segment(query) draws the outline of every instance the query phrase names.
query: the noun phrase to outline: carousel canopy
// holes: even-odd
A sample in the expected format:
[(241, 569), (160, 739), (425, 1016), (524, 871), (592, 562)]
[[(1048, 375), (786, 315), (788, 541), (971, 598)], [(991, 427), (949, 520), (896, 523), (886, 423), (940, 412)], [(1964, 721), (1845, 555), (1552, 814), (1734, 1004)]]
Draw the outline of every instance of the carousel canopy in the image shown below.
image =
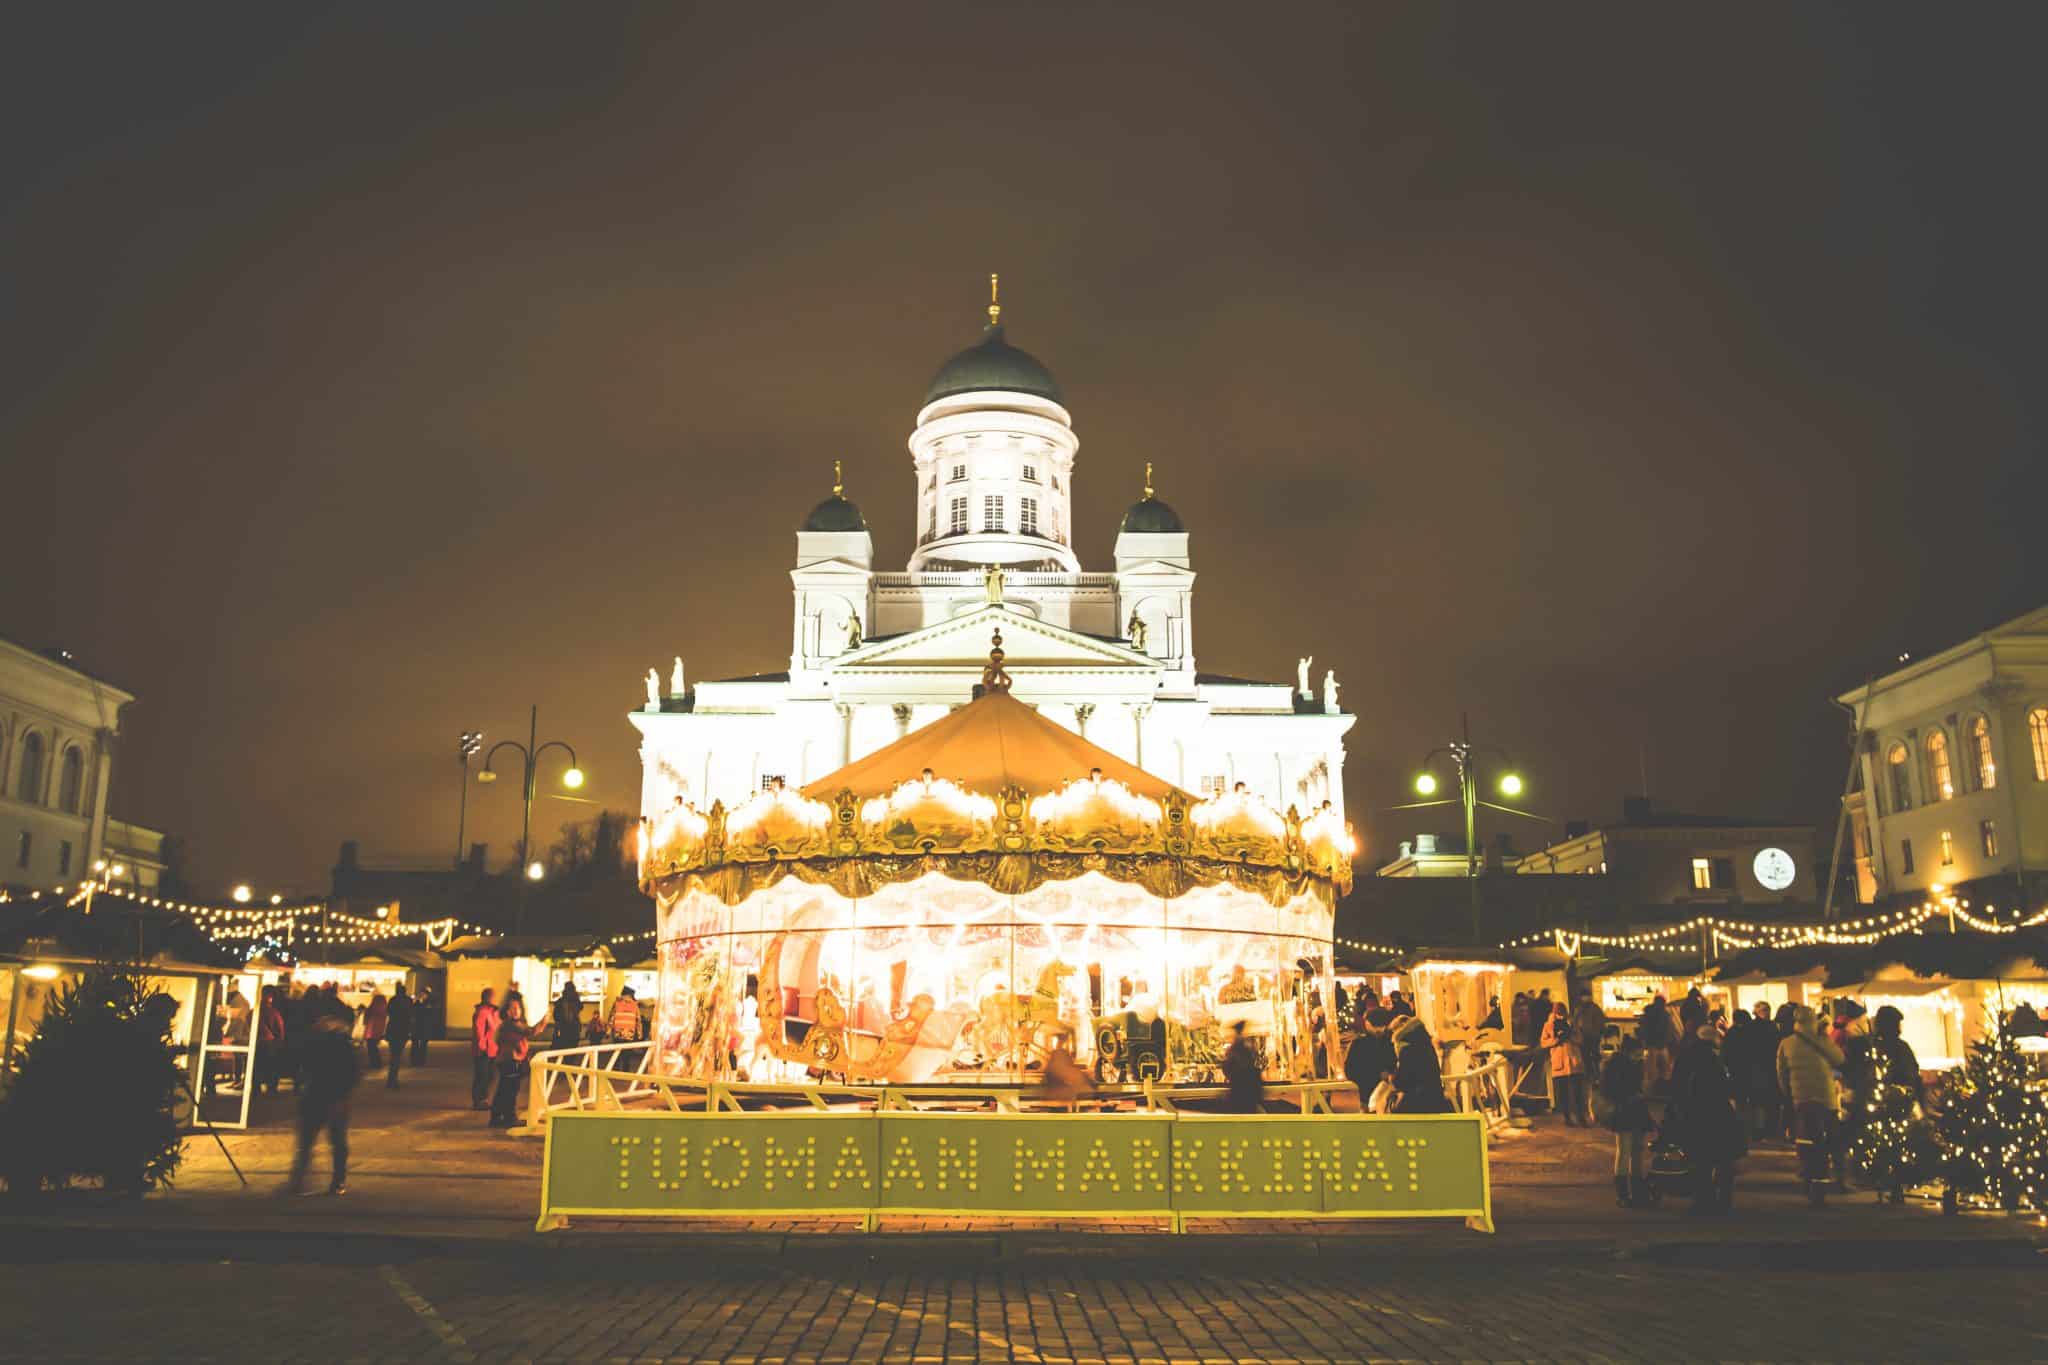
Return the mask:
[(847, 791), (860, 799), (888, 795), (907, 783), (934, 773), (963, 788), (990, 793), (1015, 788), (1030, 796), (1057, 791), (1071, 781), (1095, 771), (1140, 796), (1157, 801), (1183, 794), (1176, 788), (1050, 720), (1004, 690), (990, 689), (966, 706), (803, 788), (804, 796), (828, 801)]

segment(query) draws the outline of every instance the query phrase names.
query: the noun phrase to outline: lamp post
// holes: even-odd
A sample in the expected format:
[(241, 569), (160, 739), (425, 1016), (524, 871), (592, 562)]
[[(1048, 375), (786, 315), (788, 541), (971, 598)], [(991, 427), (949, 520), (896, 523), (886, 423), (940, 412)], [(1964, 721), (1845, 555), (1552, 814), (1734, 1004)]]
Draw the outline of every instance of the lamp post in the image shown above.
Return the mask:
[(551, 748), (560, 748), (567, 754), (570, 765), (561, 776), (563, 785), (573, 790), (583, 785), (584, 775), (577, 763), (574, 747), (562, 740), (537, 743), (537, 705), (530, 709), (529, 740), (523, 745), (513, 739), (501, 740), (487, 751), (484, 764), (476, 779), (481, 783), (492, 783), (498, 779), (492, 765), (498, 750), (509, 747), (523, 757), (521, 858), (526, 865), (517, 881), (514, 927), (515, 936), (522, 930), (527, 881), (540, 879), (544, 872), (542, 865), (532, 858), (530, 847), (531, 819), (539, 757)]
[(464, 860), (466, 835), (466, 798), (469, 775), (469, 761), (481, 747), (482, 732), (465, 732), (459, 736), (458, 755), (461, 771), (459, 792), (458, 835), (455, 863), (456, 868), (460, 870)]
[[(1499, 794), (1511, 799), (1520, 795), (1525, 786), (1505, 751), (1489, 746), (1475, 746), (1470, 738), (1469, 717), (1461, 714), (1461, 736), (1432, 751), (1424, 759), (1414, 780), (1414, 790), (1423, 797), (1433, 796), (1439, 788), (1439, 779), (1431, 767), (1441, 756), (1451, 758), (1460, 791), (1456, 801), (1463, 813), (1470, 906), (1475, 947), (1483, 937), (1479, 889), (1479, 862), (1476, 844), (1476, 810), (1480, 805), (1500, 812), (1539, 820), (1543, 818), (1480, 798), (1478, 760), (1482, 754), (1491, 755), (1502, 769), (1495, 781)], [(1419, 809), (1453, 804), (1450, 798), (1413, 803), (1393, 809)]]

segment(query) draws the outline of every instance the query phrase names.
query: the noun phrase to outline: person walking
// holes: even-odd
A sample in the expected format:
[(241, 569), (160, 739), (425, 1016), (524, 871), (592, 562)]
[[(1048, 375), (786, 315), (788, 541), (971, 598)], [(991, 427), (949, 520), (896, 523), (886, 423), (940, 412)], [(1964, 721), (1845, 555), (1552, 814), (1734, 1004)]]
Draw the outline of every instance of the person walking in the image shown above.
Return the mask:
[(440, 1032), (434, 1011), (439, 1007), (431, 986), (423, 984), (414, 997), (414, 1016), (410, 1062), (415, 1069), (426, 1065), (430, 1032)]
[(369, 1066), (373, 1070), (382, 1067), (380, 1044), (385, 1035), (388, 1022), (389, 1002), (379, 989), (374, 991), (363, 1017), (363, 1038)]
[(1441, 1063), (1434, 1041), (1416, 1016), (1410, 1014), (1399, 1018), (1390, 1031), (1389, 1040), (1394, 1049), (1396, 1058), (1393, 1082), (1395, 1093), (1391, 1112), (1402, 1114), (1450, 1112), (1451, 1106), (1442, 1087)]
[(1385, 1008), (1375, 1008), (1367, 1013), (1344, 1059), (1345, 1077), (1358, 1089), (1360, 1112), (1375, 1112), (1373, 1100), (1381, 1085), (1389, 1082), (1395, 1070), (1397, 1058), (1387, 1033), (1395, 1017)]
[(1583, 1057), (1572, 1030), (1567, 1007), (1560, 1001), (1555, 1003), (1541, 1034), (1540, 1045), (1548, 1051), (1555, 1110), (1563, 1115), (1565, 1126), (1581, 1126), (1582, 1088), (1585, 1075)]
[(494, 1001), (494, 991), (489, 987), (482, 989), (479, 1001), (473, 1008), (470, 1037), (472, 1045), (472, 1110), (489, 1109), (496, 1064), (496, 1036), (500, 1021), (500, 1012)]
[(640, 1039), (641, 1012), (634, 988), (630, 985), (624, 985), (613, 1005), (609, 1017), (609, 1034), (612, 1041), (625, 1043), (636, 1042)]
[(1731, 1211), (1737, 1163), (1746, 1151), (1742, 1123), (1735, 1105), (1732, 1082), (1719, 1053), (1719, 1031), (1713, 1026), (1703, 1001), (1689, 996), (1680, 1010), (1686, 1036), (1679, 1047), (1672, 1078), (1672, 1104), (1669, 1119), (1676, 1139), (1694, 1165), (1695, 1190), (1692, 1214), (1724, 1214)]
[(552, 1017), (553, 1027), (552, 1047), (558, 1049), (579, 1047), (582, 1041), (582, 1002), (573, 979), (567, 981), (554, 1004)]
[(1835, 1069), (1844, 1064), (1843, 1052), (1821, 1033), (1818, 1018), (1811, 1007), (1793, 1005), (1792, 1032), (1778, 1043), (1776, 1066), (1777, 1083), (1790, 1108), (1802, 1177), (1806, 1184), (1809, 1202), (1817, 1207), (1825, 1201), (1835, 1114)]
[(1614, 1135), (1614, 1185), (1617, 1203), (1623, 1207), (1644, 1207), (1650, 1201), (1647, 1181), (1648, 1137), (1653, 1125), (1643, 1093), (1642, 1045), (1630, 1035), (1605, 1062), (1599, 1074), (1599, 1107), (1604, 1124)]
[(274, 1096), (278, 1093), (284, 1064), (286, 1041), (286, 1022), (278, 997), (280, 987), (270, 986), (262, 990), (257, 1024), (256, 1083), (259, 1092)]
[(521, 1079), (526, 1073), (531, 1034), (520, 993), (514, 989), (508, 991), (496, 1030), (497, 1088), (493, 1098), (489, 1127), (514, 1127), (518, 1121), (517, 1109)]
[(1264, 1086), (1258, 1056), (1246, 1036), (1246, 1026), (1241, 1019), (1232, 1025), (1232, 1039), (1221, 1060), (1220, 1066), (1227, 1090), (1224, 1108), (1226, 1112), (1246, 1114), (1263, 1112)]
[(314, 1144), (323, 1130), (328, 1136), (333, 1159), (328, 1193), (336, 1196), (347, 1192), (348, 1130), (350, 1103), (359, 1075), (353, 1043), (349, 1036), (349, 1015), (323, 1009), (314, 1016), (302, 1055), (303, 1069), (298, 1096), (298, 1122), (295, 1151), (290, 1174), (281, 1194), (302, 1195)]
[(398, 1089), (401, 1063), (416, 1024), (415, 1004), (402, 982), (396, 986), (388, 1007), (386, 1032), (389, 1054), (386, 1083), (387, 1089)]

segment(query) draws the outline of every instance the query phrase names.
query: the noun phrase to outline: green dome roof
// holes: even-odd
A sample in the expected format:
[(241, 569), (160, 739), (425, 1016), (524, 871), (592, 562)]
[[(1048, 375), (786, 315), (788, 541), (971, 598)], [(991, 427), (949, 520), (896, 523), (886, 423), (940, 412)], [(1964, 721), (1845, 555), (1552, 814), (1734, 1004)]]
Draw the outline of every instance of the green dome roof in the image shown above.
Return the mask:
[(867, 530), (863, 517), (856, 505), (836, 492), (815, 506), (801, 527), (804, 532), (859, 532)]
[(1186, 528), (1176, 512), (1166, 503), (1148, 495), (1131, 506), (1122, 521), (1119, 531), (1137, 533), (1185, 533)]
[(1047, 369), (1031, 355), (1006, 343), (1002, 326), (993, 324), (985, 328), (982, 341), (956, 354), (939, 369), (926, 394), (926, 403), (956, 394), (990, 390), (1024, 393), (1063, 403), (1061, 391)]

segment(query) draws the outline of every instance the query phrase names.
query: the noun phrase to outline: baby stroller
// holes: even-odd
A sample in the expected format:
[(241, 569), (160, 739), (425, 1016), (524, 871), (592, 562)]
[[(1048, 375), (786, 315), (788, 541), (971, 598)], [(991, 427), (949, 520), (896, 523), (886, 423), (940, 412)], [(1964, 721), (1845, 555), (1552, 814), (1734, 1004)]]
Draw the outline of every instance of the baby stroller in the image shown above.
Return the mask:
[(1693, 1160), (1671, 1134), (1668, 1122), (1656, 1129), (1651, 1143), (1645, 1185), (1650, 1204), (1654, 1207), (1660, 1204), (1667, 1193), (1691, 1194), (1695, 1187)]

